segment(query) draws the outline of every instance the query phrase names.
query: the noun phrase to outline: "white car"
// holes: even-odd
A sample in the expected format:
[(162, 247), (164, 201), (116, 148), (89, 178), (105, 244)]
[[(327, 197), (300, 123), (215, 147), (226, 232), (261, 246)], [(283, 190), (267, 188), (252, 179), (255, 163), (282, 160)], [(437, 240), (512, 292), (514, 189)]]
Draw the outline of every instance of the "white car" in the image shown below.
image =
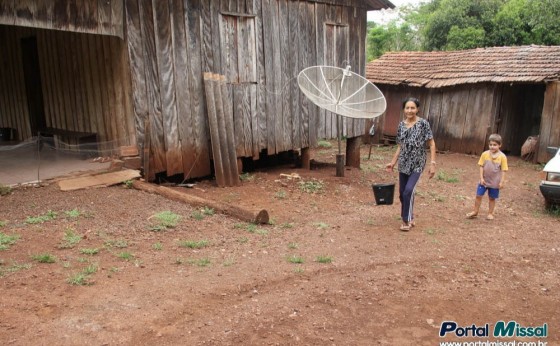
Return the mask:
[(554, 154), (553, 158), (547, 163), (543, 169), (545, 175), (539, 186), (541, 192), (544, 197), (546, 207), (549, 208), (555, 205), (560, 206), (560, 148), (552, 147), (548, 147), (547, 151), (555, 153)]

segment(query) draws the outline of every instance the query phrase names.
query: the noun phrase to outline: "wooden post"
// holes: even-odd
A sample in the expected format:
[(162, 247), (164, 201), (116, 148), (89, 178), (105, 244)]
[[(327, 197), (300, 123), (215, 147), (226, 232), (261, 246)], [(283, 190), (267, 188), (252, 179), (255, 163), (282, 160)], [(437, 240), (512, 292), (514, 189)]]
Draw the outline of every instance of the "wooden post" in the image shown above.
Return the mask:
[(223, 120), (225, 125), (226, 138), (222, 139), (225, 140), (227, 145), (227, 151), (229, 158), (230, 166), (228, 167), (230, 171), (230, 186), (236, 186), (240, 185), (239, 173), (236, 150), (235, 136), (233, 122), (233, 110), (231, 98), (230, 100), (225, 76), (221, 75), (219, 78), (219, 84), (221, 91), (221, 98), (223, 105), (224, 115)]
[[(224, 106), (220, 77), (218, 74), (213, 74), (212, 85), (213, 83), (214, 99), (216, 110), (216, 118), (217, 122), (218, 136), (216, 141), (220, 149), (222, 164), (222, 168), (224, 176), (225, 184), (220, 186), (232, 186), (231, 167), (236, 161), (230, 163), (230, 157), (228, 151), (227, 131), (226, 131)], [(213, 143), (214, 139), (212, 139)]]
[(304, 148), (301, 148), (301, 160), (302, 168), (309, 170), (311, 169), (310, 160), (310, 148), (308, 147)]
[(350, 138), (347, 139), (346, 154), (346, 166), (360, 168), (360, 153), (361, 139), (361, 135), (356, 137)]
[(211, 138), (211, 142), (216, 178), (218, 186), (225, 186), (225, 179), (223, 169), (220, 147), (220, 138), (218, 130), (218, 126), (215, 105), (213, 76), (212, 73), (206, 72), (204, 74), (204, 85), (206, 98), (209, 127)]
[(336, 154), (336, 176), (339, 177), (344, 177), (344, 161), (345, 155), (343, 154)]

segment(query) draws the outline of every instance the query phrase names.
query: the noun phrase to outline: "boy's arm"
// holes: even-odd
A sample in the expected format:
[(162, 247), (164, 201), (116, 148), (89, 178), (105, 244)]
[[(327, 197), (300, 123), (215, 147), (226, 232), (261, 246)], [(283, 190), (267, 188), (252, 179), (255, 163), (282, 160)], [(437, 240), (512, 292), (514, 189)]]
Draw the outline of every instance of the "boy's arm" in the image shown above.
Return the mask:
[(484, 173), (483, 166), (479, 166), (480, 183), (480, 184), (484, 186), (486, 185), (483, 174)]

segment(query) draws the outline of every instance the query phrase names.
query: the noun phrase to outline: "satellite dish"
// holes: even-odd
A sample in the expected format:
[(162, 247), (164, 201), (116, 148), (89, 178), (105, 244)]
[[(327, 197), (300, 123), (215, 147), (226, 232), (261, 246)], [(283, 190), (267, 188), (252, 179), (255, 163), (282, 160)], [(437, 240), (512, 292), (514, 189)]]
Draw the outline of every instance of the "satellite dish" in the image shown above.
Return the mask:
[(345, 69), (329, 66), (314, 66), (303, 69), (298, 75), (298, 85), (302, 92), (315, 104), (319, 107), (339, 115), (337, 122), (338, 147), (337, 164), (337, 172), (336, 176), (343, 176), (344, 155), (341, 152), (341, 116), (360, 119), (372, 119), (384, 113), (386, 109), (386, 100), (381, 91), (372, 83), (363, 77), (350, 71), (350, 65)]
[(343, 116), (353, 118), (372, 119), (384, 113), (386, 109), (386, 100), (381, 91), (372, 83), (363, 77), (351, 71), (349, 65), (345, 69), (329, 66), (312, 66), (301, 71), (298, 76), (298, 84), (301, 90), (313, 103), (322, 108)]

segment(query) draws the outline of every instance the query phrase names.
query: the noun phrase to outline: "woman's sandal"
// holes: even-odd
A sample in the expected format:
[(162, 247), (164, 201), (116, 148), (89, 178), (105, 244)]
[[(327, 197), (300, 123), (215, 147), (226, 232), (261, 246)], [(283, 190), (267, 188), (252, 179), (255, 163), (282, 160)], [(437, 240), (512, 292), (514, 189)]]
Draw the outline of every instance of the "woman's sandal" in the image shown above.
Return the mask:
[(471, 213), (467, 213), (466, 216), (467, 219), (473, 219), (477, 217), (478, 215), (478, 214), (474, 212), (469, 212)]
[(404, 223), (400, 226), (400, 230), (402, 231), (406, 231), (404, 232), (410, 231), (411, 227), (411, 225), (406, 223)]

